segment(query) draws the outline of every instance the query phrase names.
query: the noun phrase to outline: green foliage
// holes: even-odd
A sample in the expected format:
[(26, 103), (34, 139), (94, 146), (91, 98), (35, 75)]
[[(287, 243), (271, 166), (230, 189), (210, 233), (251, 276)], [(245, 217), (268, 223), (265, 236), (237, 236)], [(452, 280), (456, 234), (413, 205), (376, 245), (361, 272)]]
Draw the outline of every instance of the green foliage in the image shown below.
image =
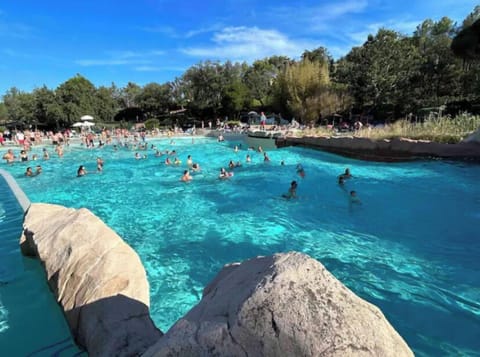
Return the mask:
[(76, 76), (68, 80), (59, 86), (55, 92), (59, 104), (62, 110), (62, 117), (60, 121), (61, 126), (69, 127), (82, 116), (87, 114), (92, 115), (95, 113), (95, 95), (96, 89), (92, 83), (81, 75), (77, 74)]
[(172, 99), (170, 87), (167, 83), (162, 85), (155, 83), (150, 83), (145, 85), (141, 92), (136, 97), (136, 101), (138, 105), (143, 111), (147, 118), (158, 118), (167, 113), (172, 102)]
[(160, 121), (157, 119), (149, 119), (144, 122), (144, 124), (146, 129), (148, 130), (152, 130), (156, 128), (159, 128), (160, 124)]

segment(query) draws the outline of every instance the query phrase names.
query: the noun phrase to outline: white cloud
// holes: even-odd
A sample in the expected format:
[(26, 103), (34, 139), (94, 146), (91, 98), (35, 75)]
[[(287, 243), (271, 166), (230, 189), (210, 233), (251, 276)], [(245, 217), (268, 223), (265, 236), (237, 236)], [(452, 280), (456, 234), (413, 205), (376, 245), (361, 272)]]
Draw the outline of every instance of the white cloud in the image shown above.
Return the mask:
[(164, 55), (165, 51), (160, 50), (138, 51), (134, 51), (128, 50), (126, 51), (110, 51), (106, 52), (108, 58), (92, 59), (84, 59), (76, 60), (75, 63), (81, 66), (89, 67), (94, 66), (110, 66), (133, 65), (147, 65), (151, 63), (154, 57)]
[(347, 34), (350, 39), (354, 42), (353, 45), (359, 45), (363, 43), (367, 40), (369, 34), (375, 35), (380, 28), (385, 28), (400, 32), (402, 34), (410, 35), (422, 21), (400, 21), (391, 20), (383, 22), (368, 24), (366, 25), (359, 31), (352, 32)]
[(143, 72), (150, 72), (169, 71), (176, 71), (181, 72), (185, 71), (185, 68), (181, 67), (166, 67), (150, 66), (146, 65), (144, 66), (140, 66), (134, 67), (135, 72), (136, 71)]
[(210, 26), (204, 27), (198, 28), (200, 29), (192, 30), (188, 31), (185, 35), (185, 38), (189, 38), (202, 34), (220, 30), (224, 25), (220, 23), (218, 23)]
[(152, 61), (144, 60), (140, 60), (118, 59), (82, 59), (80, 60), (76, 60), (75, 63), (81, 66), (87, 67), (96, 66), (110, 66), (131, 65), (149, 64)]
[(364, 12), (368, 6), (368, 0), (348, 0), (346, 1), (338, 1), (316, 6), (283, 6), (270, 9), (269, 11), (276, 20), (286, 25), (292, 24), (292, 18), (297, 26), (302, 26), (310, 31), (323, 31), (327, 29), (332, 29), (332, 26), (338, 27), (338, 20), (350, 14), (356, 14)]
[(228, 59), (238, 61), (245, 61), (249, 62), (273, 55), (283, 55), (291, 57), (298, 57), (306, 49), (310, 49), (318, 46), (310, 41), (304, 40), (300, 40), (296, 41), (292, 40), (285, 35), (276, 30), (270, 30), (260, 29), (256, 27), (228, 27), (216, 32), (211, 40), (214, 43), (210, 46), (184, 48), (179, 51), (191, 56), (212, 59)]

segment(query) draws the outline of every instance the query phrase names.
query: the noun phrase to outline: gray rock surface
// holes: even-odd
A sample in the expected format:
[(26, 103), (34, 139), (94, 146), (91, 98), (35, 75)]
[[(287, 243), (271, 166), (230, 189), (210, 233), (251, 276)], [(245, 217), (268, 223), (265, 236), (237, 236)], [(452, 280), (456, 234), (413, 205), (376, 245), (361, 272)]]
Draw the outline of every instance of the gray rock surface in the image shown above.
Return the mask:
[(86, 348), (90, 356), (124, 356), (139, 355), (163, 335), (154, 325), (149, 314), (149, 287), (143, 266), (136, 252), (130, 247), (113, 231), (87, 209), (69, 209), (62, 206), (47, 204), (32, 204), (26, 215), (24, 223), (24, 233), (21, 239), (22, 251), (37, 255), (44, 265), (49, 285), (63, 309), (73, 334), (78, 344)]
[(342, 284), (317, 261), (303, 254), (294, 252), (266, 257), (260, 257), (237, 264), (227, 265), (205, 289), (202, 300), (170, 329), (155, 345), (148, 349), (144, 356), (316, 356), (413, 356), (412, 352), (404, 341), (388, 322), (378, 308), (358, 297)]

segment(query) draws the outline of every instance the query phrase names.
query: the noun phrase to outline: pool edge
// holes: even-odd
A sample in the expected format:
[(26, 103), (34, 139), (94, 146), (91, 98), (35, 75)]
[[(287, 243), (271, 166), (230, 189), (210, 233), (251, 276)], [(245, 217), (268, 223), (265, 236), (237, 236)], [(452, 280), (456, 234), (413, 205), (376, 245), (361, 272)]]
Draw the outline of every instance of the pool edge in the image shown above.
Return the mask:
[(18, 184), (11, 174), (3, 169), (0, 168), (0, 176), (2, 176), (5, 180), (7, 184), (16, 198), (23, 211), (23, 213), (27, 212), (31, 204), (30, 200)]

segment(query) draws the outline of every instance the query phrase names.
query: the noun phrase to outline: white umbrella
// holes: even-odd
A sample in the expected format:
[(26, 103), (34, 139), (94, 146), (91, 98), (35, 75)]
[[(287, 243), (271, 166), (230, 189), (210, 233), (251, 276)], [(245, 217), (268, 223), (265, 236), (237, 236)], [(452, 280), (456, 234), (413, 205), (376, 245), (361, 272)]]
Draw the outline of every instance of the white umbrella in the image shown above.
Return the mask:
[(85, 123), (83, 122), (77, 122), (73, 124), (72, 127), (80, 127), (84, 126)]
[(82, 126), (93, 126), (96, 124), (92, 122), (84, 122), (83, 121)]
[(80, 119), (85, 121), (89, 120), (93, 120), (94, 118), (92, 116), (88, 115), (85, 115), (80, 118)]

